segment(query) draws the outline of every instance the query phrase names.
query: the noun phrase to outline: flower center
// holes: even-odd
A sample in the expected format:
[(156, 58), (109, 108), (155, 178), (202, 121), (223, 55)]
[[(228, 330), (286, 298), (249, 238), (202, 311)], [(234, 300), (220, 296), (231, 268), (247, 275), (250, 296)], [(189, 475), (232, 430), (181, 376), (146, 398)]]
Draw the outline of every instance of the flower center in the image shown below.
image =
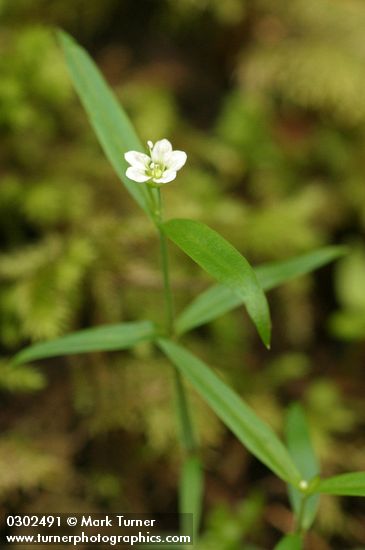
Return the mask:
[(156, 163), (152, 161), (149, 165), (149, 166), (146, 172), (148, 176), (152, 177), (150, 178), (158, 179), (162, 177), (165, 170), (165, 167), (160, 163)]

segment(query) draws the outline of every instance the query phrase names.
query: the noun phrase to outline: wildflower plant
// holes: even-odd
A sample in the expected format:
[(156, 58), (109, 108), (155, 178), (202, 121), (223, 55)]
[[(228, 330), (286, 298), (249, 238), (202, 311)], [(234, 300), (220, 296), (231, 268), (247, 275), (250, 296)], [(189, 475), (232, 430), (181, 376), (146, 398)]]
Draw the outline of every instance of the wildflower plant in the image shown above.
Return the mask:
[[(102, 326), (77, 332), (52, 341), (36, 344), (19, 352), (13, 362), (19, 364), (54, 356), (131, 348), (141, 342), (149, 341), (169, 359), (173, 368), (182, 447), (184, 452), (179, 489), (180, 512), (194, 513), (194, 533), (198, 535), (204, 489), (203, 470), (193, 419), (195, 414), (191, 409), (185, 392), (184, 379), (190, 383), (226, 426), (250, 452), (287, 485), (294, 518), (293, 530), (278, 543), (277, 549), (297, 550), (303, 547), (304, 534), (311, 526), (315, 518), (321, 493), (334, 495), (365, 496), (365, 472), (348, 473), (325, 479), (320, 478), (320, 468), (312, 447), (304, 412), (299, 404), (293, 404), (289, 409), (286, 425), (286, 443), (282, 442), (270, 427), (245, 403), (241, 397), (215, 374), (211, 368), (179, 342), (180, 336), (237, 307), (244, 306), (266, 348), (270, 348), (271, 334), (270, 312), (265, 292), (293, 278), (318, 268), (342, 255), (345, 250), (340, 246), (325, 247), (297, 257), (253, 268), (240, 252), (218, 233), (203, 223), (188, 219), (165, 219), (163, 213), (163, 187), (177, 178), (179, 170), (185, 165), (188, 156), (182, 151), (174, 150), (168, 139), (161, 139), (154, 144), (148, 140), (146, 150), (142, 145), (131, 123), (88, 54), (68, 35), (61, 32), (59, 37), (73, 83), (106, 155), (126, 188), (153, 223), (160, 243), (165, 319), (163, 328), (148, 320)], [(198, 296), (179, 315), (175, 315), (168, 254), (168, 239), (174, 243), (214, 279), (218, 282)]]

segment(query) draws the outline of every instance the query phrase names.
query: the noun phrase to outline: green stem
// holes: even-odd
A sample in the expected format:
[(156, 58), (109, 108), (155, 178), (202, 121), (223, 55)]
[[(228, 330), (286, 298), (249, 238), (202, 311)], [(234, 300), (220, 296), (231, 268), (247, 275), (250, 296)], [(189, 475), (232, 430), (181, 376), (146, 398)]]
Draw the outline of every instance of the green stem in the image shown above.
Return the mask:
[(174, 370), (175, 386), (177, 401), (177, 407), (180, 425), (182, 444), (185, 450), (189, 454), (194, 454), (197, 448), (192, 424), (190, 414), (186, 393), (181, 375), (175, 368)]
[[(158, 224), (158, 228), (160, 243), (164, 293), (166, 328), (167, 335), (171, 337), (174, 335), (174, 312), (169, 270), (168, 251), (166, 237), (161, 227), (162, 221), (163, 211), (162, 199), (160, 189), (157, 189), (157, 209), (155, 213)], [(197, 447), (195, 440), (186, 393), (180, 373), (174, 368), (175, 387), (177, 400), (177, 408), (181, 430), (182, 443), (185, 450), (189, 453), (193, 453)]]
[(160, 246), (162, 266), (163, 279), (164, 291), (165, 313), (166, 321), (166, 331), (168, 336), (172, 336), (174, 329), (174, 314), (172, 294), (171, 289), (169, 272), (168, 253), (167, 246), (166, 237), (161, 228), (159, 227), (158, 231), (159, 231)]
[(152, 214), (152, 218), (157, 226), (159, 222), (159, 215), (158, 211), (159, 207), (156, 204), (155, 196), (152, 188), (148, 185), (146, 185), (147, 192), (149, 205)]
[(304, 494), (302, 497), (299, 510), (296, 521), (296, 527), (295, 532), (301, 536), (303, 537), (305, 533), (305, 528), (303, 524), (306, 506), (308, 499), (309, 495)]
[[(186, 392), (181, 374), (176, 368), (173, 368), (176, 398), (176, 406), (178, 419), (180, 427), (181, 444), (185, 452), (185, 465), (183, 466), (180, 484), (180, 501), (179, 508), (181, 513), (187, 512), (186, 505), (189, 511), (194, 511), (195, 531), (196, 536), (199, 526), (199, 518), (201, 511), (201, 500), (195, 498), (188, 492), (188, 498), (190, 502), (186, 502), (187, 489), (186, 484), (191, 482), (184, 480), (187, 464), (190, 456), (194, 456), (197, 452), (198, 447), (195, 438)], [(160, 189), (158, 188), (155, 197), (157, 194), (157, 204), (154, 210), (154, 217), (159, 234), (163, 280), (166, 324), (166, 332), (169, 337), (174, 337), (174, 310), (170, 279), (167, 240), (162, 228), (163, 218), (163, 207)], [(181, 527), (182, 533), (186, 533), (186, 527), (182, 519)]]

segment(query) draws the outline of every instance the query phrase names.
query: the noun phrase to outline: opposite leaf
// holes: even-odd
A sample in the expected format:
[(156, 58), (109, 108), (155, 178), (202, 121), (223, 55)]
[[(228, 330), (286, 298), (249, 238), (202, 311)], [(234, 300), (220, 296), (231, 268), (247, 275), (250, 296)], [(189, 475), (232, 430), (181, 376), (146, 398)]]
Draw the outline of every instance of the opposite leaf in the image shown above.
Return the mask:
[(184, 348), (167, 339), (158, 339), (157, 343), (162, 350), (183, 375), (187, 378), (194, 388), (215, 412), (222, 421), (253, 454), (282, 479), (298, 486), (301, 477), (297, 469), (284, 446), (269, 426), (259, 418), (253, 410), (228, 386), (214, 374), (210, 368)]
[[(315, 251), (282, 261), (268, 263), (254, 268), (259, 283), (264, 291), (274, 288), (294, 278), (312, 271), (343, 255), (346, 251), (345, 247), (337, 246), (329, 246)], [(208, 322), (243, 304), (243, 299), (225, 285), (214, 285), (204, 292), (191, 302), (181, 314), (177, 320), (176, 325), (177, 332), (181, 334)]]
[(184, 219), (173, 219), (163, 224), (163, 230), (169, 238), (208, 273), (233, 291), (245, 305), (250, 316), (255, 324), (265, 346), (270, 347), (271, 326), (269, 310), (265, 295), (252, 268), (245, 258), (228, 242), (219, 234), (204, 224), (196, 221)]
[(255, 270), (260, 283), (265, 290), (269, 290), (278, 286), (283, 283), (296, 277), (310, 272), (321, 267), (334, 260), (342, 256), (347, 252), (347, 248), (343, 246), (328, 246), (296, 257), (281, 261), (272, 262), (258, 266)]
[(354, 473), (348, 473), (322, 480), (315, 486), (315, 492), (335, 495), (344, 496), (354, 496), (365, 497), (365, 472), (356, 472)]
[(156, 336), (156, 330), (154, 324), (148, 321), (125, 323), (114, 325), (106, 325), (73, 333), (57, 339), (45, 342), (38, 343), (23, 350), (16, 355), (13, 361), (16, 365), (44, 358), (65, 355), (103, 351), (122, 350), (133, 346), (142, 341), (153, 340)]
[(58, 34), (61, 45), (64, 51), (69, 72), (75, 88), (88, 115), (91, 124), (105, 153), (119, 177), (124, 183), (127, 189), (147, 214), (149, 214), (148, 197), (145, 185), (137, 185), (129, 180), (125, 173), (128, 165), (125, 160), (123, 154), (128, 151), (133, 150), (144, 151), (132, 125), (96, 65), (86, 51), (73, 40), (67, 33), (60, 31)]
[(297, 534), (290, 534), (286, 536), (275, 546), (274, 550), (302, 550), (303, 547), (301, 537)]

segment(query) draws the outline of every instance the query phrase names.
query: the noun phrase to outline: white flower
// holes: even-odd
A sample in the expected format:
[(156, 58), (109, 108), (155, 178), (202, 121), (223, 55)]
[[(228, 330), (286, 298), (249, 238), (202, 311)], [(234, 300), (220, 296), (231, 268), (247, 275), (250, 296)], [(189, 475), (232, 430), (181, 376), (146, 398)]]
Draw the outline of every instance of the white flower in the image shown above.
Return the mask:
[(162, 139), (154, 144), (148, 140), (149, 155), (135, 151), (129, 151), (124, 155), (125, 159), (131, 166), (127, 169), (126, 174), (128, 178), (139, 183), (151, 181), (158, 185), (165, 184), (175, 179), (177, 171), (181, 169), (186, 162), (187, 156), (185, 152), (177, 150), (173, 152), (171, 143), (166, 139)]

